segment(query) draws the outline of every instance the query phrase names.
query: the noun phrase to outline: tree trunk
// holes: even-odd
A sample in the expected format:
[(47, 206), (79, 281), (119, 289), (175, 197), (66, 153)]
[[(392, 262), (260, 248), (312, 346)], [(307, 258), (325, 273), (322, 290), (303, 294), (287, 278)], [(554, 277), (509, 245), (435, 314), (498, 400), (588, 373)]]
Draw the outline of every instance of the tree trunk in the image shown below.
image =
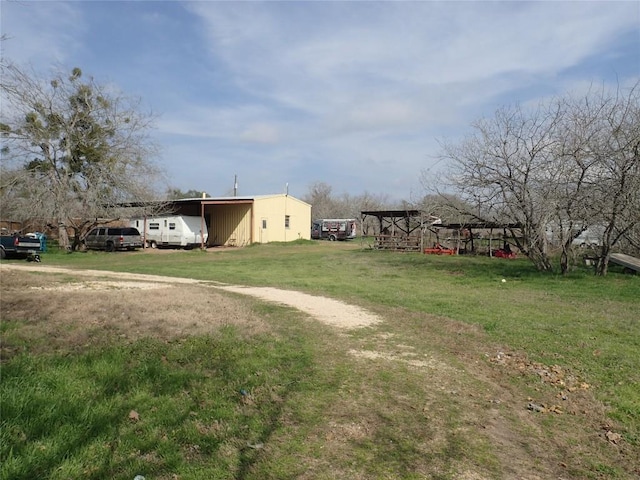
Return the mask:
[(560, 266), (561, 274), (563, 275), (567, 274), (569, 269), (568, 260), (569, 257), (566, 249), (564, 248), (563, 248), (561, 253), (560, 262)]
[(608, 272), (608, 266), (610, 253), (608, 250), (599, 256), (597, 262), (595, 271), (595, 275), (600, 276), (606, 276)]
[(531, 260), (534, 265), (539, 271), (548, 272), (553, 271), (553, 266), (549, 257), (545, 252), (545, 247), (544, 242), (537, 242), (529, 247), (524, 253)]
[(73, 243), (71, 247), (72, 252), (73, 251), (79, 251), (82, 245), (81, 238), (81, 229), (77, 227), (73, 227), (74, 232)]
[(530, 260), (534, 263), (535, 267), (540, 271), (549, 272), (553, 271), (553, 267), (549, 259), (546, 255), (542, 254), (534, 254), (529, 256)]
[(69, 239), (67, 230), (66, 226), (62, 223), (58, 223), (58, 238), (59, 248), (65, 250), (69, 250)]

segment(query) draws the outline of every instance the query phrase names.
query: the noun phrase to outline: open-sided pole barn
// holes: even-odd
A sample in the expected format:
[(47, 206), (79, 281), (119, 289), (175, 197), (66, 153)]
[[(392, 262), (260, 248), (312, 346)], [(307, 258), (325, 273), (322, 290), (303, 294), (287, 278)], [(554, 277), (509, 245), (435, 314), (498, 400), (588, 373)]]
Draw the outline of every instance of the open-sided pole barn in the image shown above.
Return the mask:
[(382, 210), (378, 211), (361, 211), (361, 219), (363, 231), (365, 230), (365, 223), (371, 219), (375, 219), (376, 223), (374, 230), (374, 248), (378, 249), (404, 251), (421, 251), (424, 247), (424, 230), (426, 215), (421, 210)]
[[(496, 250), (502, 248), (507, 240), (507, 231), (513, 232), (521, 227), (516, 224), (505, 224), (484, 222), (452, 223), (443, 222), (438, 218), (419, 210), (381, 210), (379, 211), (361, 211), (361, 219), (363, 231), (367, 230), (368, 223), (374, 223), (373, 234), (374, 239), (373, 248), (382, 250), (411, 251), (424, 252), (426, 247), (444, 247), (457, 253), (479, 253), (477, 241), (481, 239), (490, 256), (495, 243)], [(493, 234), (496, 230), (502, 234)]]

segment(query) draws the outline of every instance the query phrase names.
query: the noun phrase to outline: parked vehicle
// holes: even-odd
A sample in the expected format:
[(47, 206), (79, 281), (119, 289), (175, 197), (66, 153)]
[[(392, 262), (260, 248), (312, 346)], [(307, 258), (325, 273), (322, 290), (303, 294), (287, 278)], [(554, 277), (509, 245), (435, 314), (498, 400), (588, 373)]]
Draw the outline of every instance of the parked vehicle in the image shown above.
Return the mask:
[(22, 258), (30, 261), (41, 262), (40, 253), (42, 250), (42, 245), (40, 240), (35, 234), (22, 236), (17, 234), (9, 235), (2, 234), (4, 235), (0, 235), (0, 258)]
[(346, 240), (356, 238), (357, 230), (357, 221), (354, 219), (320, 219), (312, 221), (311, 239), (326, 239), (331, 241), (342, 240)]
[(207, 244), (208, 236), (206, 225), (204, 225), (204, 238), (202, 232), (203, 227), (201, 218), (196, 216), (182, 216), (163, 216), (142, 218), (133, 218), (130, 223), (131, 226), (136, 228), (142, 232), (143, 241), (151, 248), (164, 247), (175, 247), (190, 248), (199, 247), (203, 244)]
[(136, 228), (126, 227), (97, 227), (90, 231), (84, 239), (84, 243), (87, 249), (92, 249), (105, 250), (109, 252), (117, 250), (132, 250), (143, 247), (142, 239), (140, 233)]

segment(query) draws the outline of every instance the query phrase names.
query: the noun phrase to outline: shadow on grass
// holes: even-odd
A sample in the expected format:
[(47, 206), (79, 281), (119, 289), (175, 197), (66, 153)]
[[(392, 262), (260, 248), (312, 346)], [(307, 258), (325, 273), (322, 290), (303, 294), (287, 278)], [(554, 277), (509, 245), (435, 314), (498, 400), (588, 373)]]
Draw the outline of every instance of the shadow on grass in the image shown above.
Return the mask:
[[(218, 337), (194, 337), (170, 344), (154, 340), (144, 340), (128, 346), (107, 347), (78, 356), (54, 357), (19, 355), (3, 365), (2, 398), (3, 422), (0, 451), (4, 460), (0, 477), (16, 479), (46, 478), (57, 472), (72, 478), (133, 478), (136, 474), (157, 475), (180, 472), (187, 465), (213, 477), (215, 469), (227, 461), (219, 448), (222, 444), (246, 445), (239, 450), (238, 463), (221, 476), (227, 478), (231, 471), (237, 472), (237, 478), (245, 478), (259, 455), (259, 449), (252, 449), (247, 445), (266, 442), (278, 426), (284, 406), (302, 377), (309, 375), (309, 357), (303, 346), (292, 343), (273, 348), (274, 339), (267, 336), (249, 342), (239, 338), (231, 328)], [(272, 401), (265, 395), (249, 406), (251, 422), (240, 402), (239, 385), (256, 392), (278, 392), (278, 401)], [(224, 429), (212, 428), (224, 424)]]

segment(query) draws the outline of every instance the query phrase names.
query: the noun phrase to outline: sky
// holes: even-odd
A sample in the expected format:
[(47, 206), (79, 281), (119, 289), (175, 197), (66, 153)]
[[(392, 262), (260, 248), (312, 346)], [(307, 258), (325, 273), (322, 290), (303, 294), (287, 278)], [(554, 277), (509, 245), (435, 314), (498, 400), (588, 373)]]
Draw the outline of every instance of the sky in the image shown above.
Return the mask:
[(3, 58), (46, 74), (59, 67), (81, 67), (83, 74), (141, 100), (143, 107), (158, 116), (151, 134), (160, 148), (155, 162), (166, 172), (168, 186), (184, 191), (199, 190), (214, 196), (232, 195), (236, 176), (238, 196), (288, 193), (302, 199), (315, 182), (327, 183), (335, 195), (382, 195), (392, 201), (414, 201), (425, 193), (421, 178), (446, 167), (439, 159), (443, 142), (455, 142), (470, 132), (472, 123), (504, 106), (535, 104), (552, 96), (584, 91), (592, 85), (631, 85), (640, 79), (640, 1), (503, 2), (367, 1), (52, 1), (0, 0), (0, 21)]

